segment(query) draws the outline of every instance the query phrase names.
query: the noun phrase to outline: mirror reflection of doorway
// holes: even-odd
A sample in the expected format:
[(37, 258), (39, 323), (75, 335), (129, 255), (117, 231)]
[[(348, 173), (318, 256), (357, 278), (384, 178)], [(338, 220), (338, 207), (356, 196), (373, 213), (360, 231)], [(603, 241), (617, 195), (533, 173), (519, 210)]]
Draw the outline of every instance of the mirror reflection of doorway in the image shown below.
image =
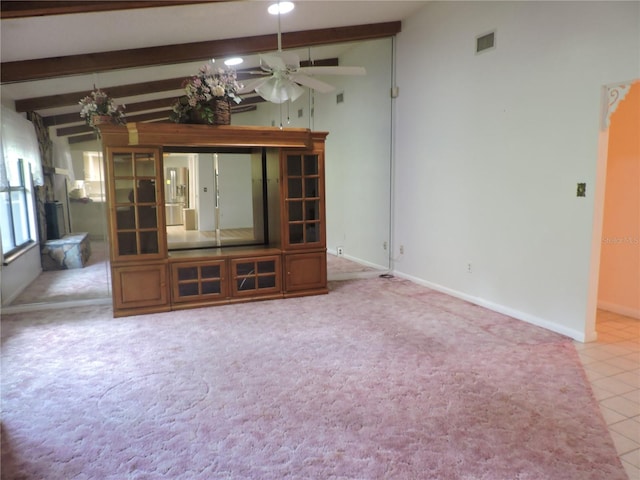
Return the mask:
[[(183, 153), (173, 152), (164, 154), (165, 174), (165, 198), (167, 214), (167, 241), (169, 250), (261, 244), (268, 240), (264, 226), (266, 183), (266, 153), (261, 149), (239, 149), (235, 151), (209, 151), (202, 150)], [(184, 195), (176, 198), (175, 190)]]
[(164, 177), (165, 179), (165, 203), (166, 225), (170, 226), (175, 225), (183, 225), (185, 220), (183, 210), (189, 208), (189, 194), (188, 167), (165, 167)]

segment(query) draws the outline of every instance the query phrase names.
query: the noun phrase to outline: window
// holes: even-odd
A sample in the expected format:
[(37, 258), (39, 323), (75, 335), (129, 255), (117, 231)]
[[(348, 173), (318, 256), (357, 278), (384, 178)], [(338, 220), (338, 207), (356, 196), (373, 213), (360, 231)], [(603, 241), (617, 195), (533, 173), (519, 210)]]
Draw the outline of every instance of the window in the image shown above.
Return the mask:
[(83, 198), (87, 198), (95, 202), (105, 202), (105, 188), (102, 153), (95, 151), (83, 151), (84, 180), (76, 181), (75, 189), (79, 189), (79, 196)]
[(6, 164), (7, 181), (5, 186), (0, 186), (0, 229), (2, 237), (2, 253), (5, 258), (28, 246), (36, 240), (35, 216), (31, 175), (28, 169), (28, 163), (19, 159), (14, 161), (9, 160)]

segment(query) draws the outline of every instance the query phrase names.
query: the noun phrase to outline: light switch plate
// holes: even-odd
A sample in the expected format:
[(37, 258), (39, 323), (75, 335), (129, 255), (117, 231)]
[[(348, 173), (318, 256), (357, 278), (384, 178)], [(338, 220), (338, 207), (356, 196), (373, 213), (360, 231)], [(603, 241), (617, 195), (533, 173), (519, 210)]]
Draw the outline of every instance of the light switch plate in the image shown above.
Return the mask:
[(586, 183), (578, 183), (577, 186), (577, 196), (580, 197), (586, 197)]

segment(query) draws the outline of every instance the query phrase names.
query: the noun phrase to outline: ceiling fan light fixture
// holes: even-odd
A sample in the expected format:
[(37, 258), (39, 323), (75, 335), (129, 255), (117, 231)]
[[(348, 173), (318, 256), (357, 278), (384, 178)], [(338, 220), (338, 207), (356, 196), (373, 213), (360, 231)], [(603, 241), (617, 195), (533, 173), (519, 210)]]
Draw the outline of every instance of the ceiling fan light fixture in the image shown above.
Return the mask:
[(294, 101), (304, 93), (304, 89), (295, 83), (275, 77), (271, 77), (265, 82), (256, 87), (255, 91), (264, 99), (270, 102), (278, 104), (286, 102), (287, 100)]
[(268, 8), (268, 13), (272, 15), (285, 14), (291, 12), (294, 8), (294, 2), (283, 1), (285, 2), (279, 2), (271, 4)]
[(240, 57), (233, 57), (224, 61), (225, 65), (230, 66), (234, 66), (243, 63), (243, 59)]

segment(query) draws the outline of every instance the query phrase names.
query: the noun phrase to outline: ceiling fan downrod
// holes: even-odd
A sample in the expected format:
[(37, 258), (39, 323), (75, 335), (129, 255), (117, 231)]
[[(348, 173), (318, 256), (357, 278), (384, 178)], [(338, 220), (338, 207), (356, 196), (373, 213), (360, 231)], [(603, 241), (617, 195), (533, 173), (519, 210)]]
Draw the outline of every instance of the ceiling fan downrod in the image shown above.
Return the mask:
[(281, 27), (281, 19), (280, 6), (280, 2), (278, 2), (278, 33), (277, 37), (278, 47), (278, 52), (282, 52), (282, 48)]

